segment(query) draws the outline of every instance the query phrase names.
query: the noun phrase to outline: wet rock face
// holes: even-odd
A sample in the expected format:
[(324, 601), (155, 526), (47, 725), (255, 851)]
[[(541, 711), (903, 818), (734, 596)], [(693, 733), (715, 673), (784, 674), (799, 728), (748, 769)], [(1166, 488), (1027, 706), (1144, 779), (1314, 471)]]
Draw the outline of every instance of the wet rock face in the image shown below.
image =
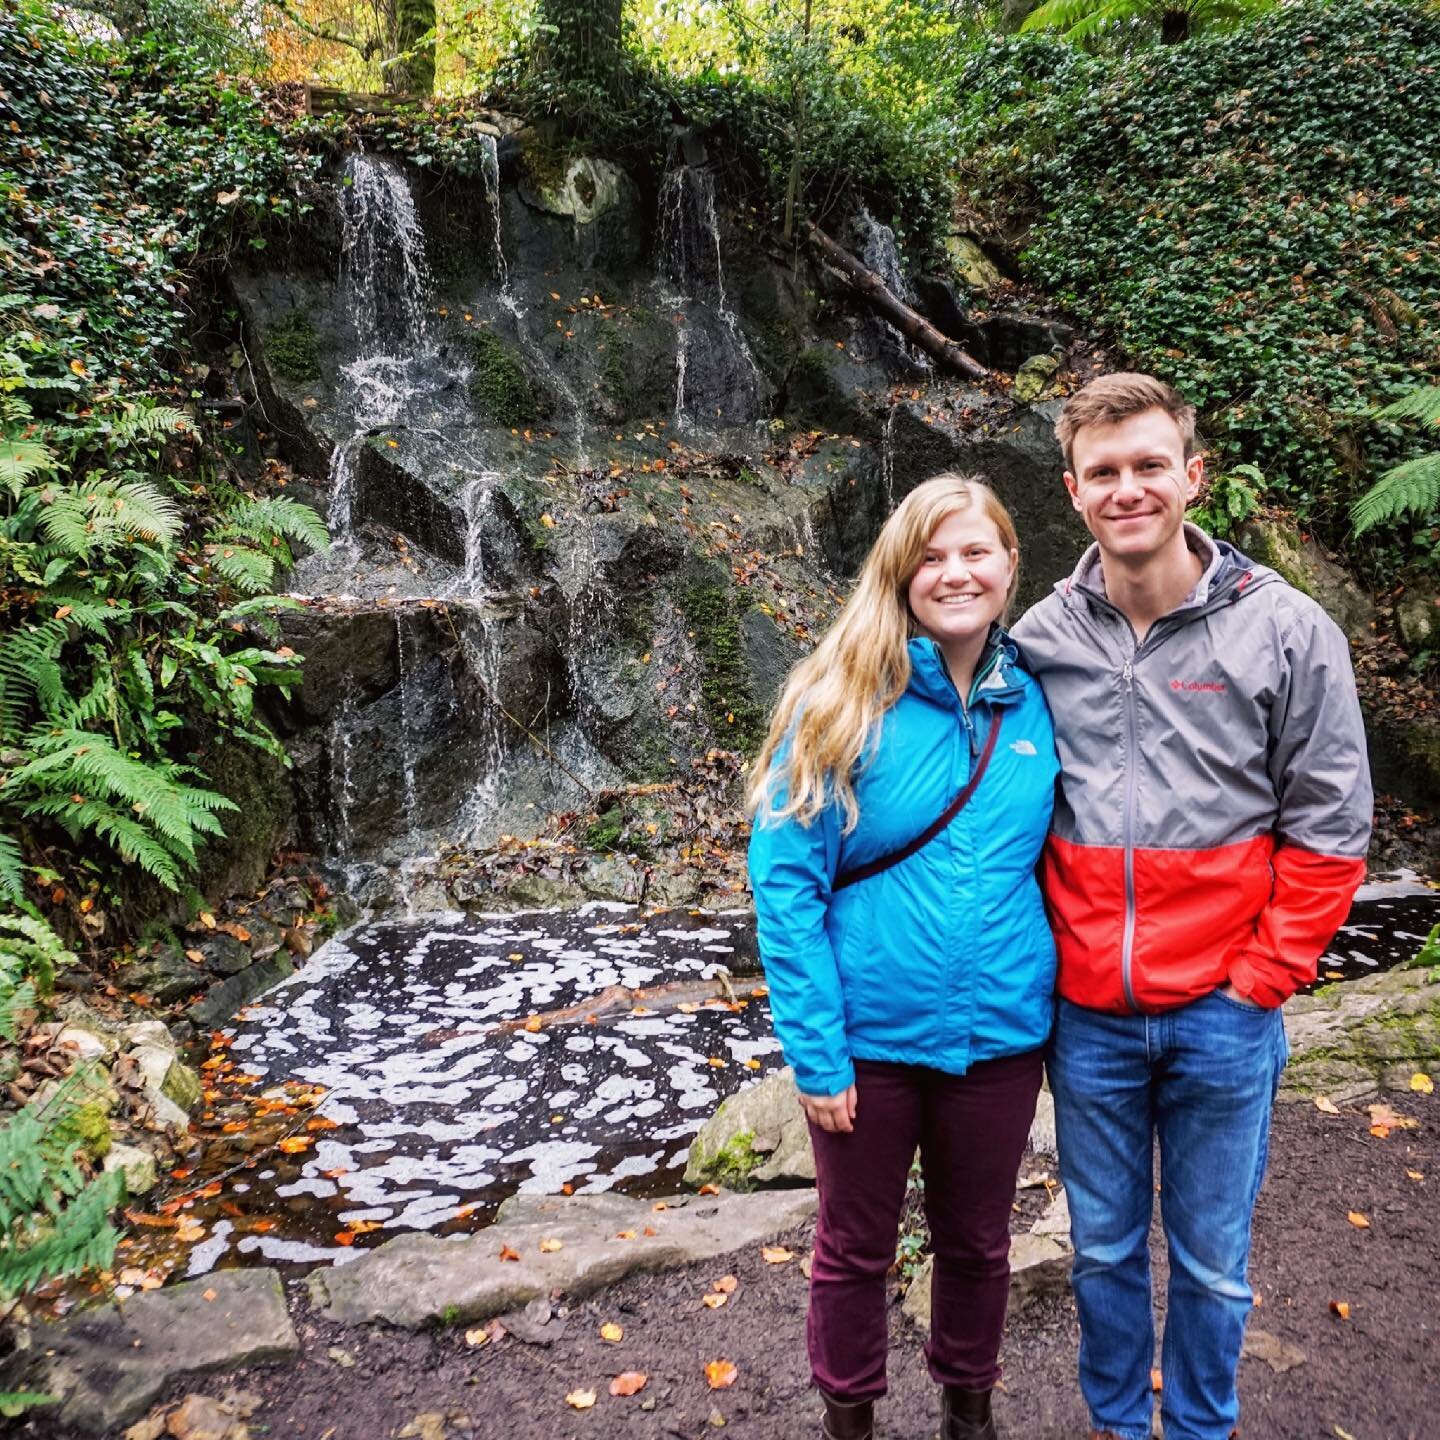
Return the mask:
[[(280, 720), (292, 757), (297, 837), (344, 863), (397, 863), (503, 833), (533, 834), (551, 808), (581, 808), (606, 784), (666, 780), (714, 747), (755, 752), (779, 686), (833, 612), (834, 573), (852, 575), (892, 505), (918, 481), (946, 467), (987, 473), (1018, 513), (1035, 590), (1068, 568), (1080, 546), (1058, 482), (1059, 460), (1039, 414), (954, 405), (893, 330), (853, 307), (825, 278), (771, 258), (725, 205), (700, 151), (670, 164), (650, 197), (604, 160), (568, 162), (562, 174), (507, 164), (500, 152), (471, 179), (421, 183), (390, 159), (350, 156), (303, 257), (233, 277), (264, 420), (329, 513), (333, 551), (302, 560), (289, 587), (313, 602), (284, 620), (286, 642), (306, 657), (305, 683)], [(891, 233), (861, 212), (845, 234), (899, 291), (908, 286)], [(1029, 354), (1060, 341), (1007, 318), (1006, 343)], [(896, 381), (918, 398), (892, 404)]]

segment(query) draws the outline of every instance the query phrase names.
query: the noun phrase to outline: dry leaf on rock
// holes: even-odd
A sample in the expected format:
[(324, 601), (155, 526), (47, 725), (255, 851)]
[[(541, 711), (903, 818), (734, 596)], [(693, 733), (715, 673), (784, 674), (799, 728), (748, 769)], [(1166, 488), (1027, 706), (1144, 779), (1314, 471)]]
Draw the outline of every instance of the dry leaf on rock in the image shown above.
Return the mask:
[(714, 1290), (728, 1295), (734, 1292), (738, 1286), (738, 1279), (732, 1274), (727, 1274), (715, 1281), (713, 1286)]
[(1321, 1095), (1315, 1098), (1314, 1103), (1316, 1108), (1323, 1113), (1330, 1115), (1336, 1115), (1340, 1114), (1339, 1109), (1329, 1097)]
[(728, 1295), (724, 1293), (708, 1293), (703, 1296), (703, 1303), (707, 1308), (716, 1309), (725, 1305), (728, 1301)]
[(644, 1388), (647, 1382), (647, 1376), (644, 1372), (632, 1371), (626, 1371), (618, 1375), (610, 1382), (609, 1393), (613, 1396), (631, 1396)]
[(424, 1412), (416, 1416), (396, 1433), (396, 1440), (447, 1440), (444, 1414), (440, 1412)]
[(762, 1259), (768, 1264), (784, 1264), (793, 1259), (793, 1254), (788, 1248), (781, 1246), (764, 1246), (761, 1251)]
[(599, 1333), (601, 1339), (613, 1343), (619, 1343), (623, 1338), (624, 1330), (617, 1322), (607, 1321), (600, 1326)]
[(165, 1434), (167, 1413), (162, 1411), (150, 1415), (132, 1425), (123, 1432), (123, 1440), (158, 1440)]
[(542, 1239), (539, 1243), (539, 1249), (541, 1253), (553, 1253), (563, 1249), (563, 1243), (560, 1239), (552, 1237), (548, 1237)]
[(1330, 1312), (1342, 1320), (1348, 1320), (1350, 1316), (1350, 1312), (1351, 1308), (1348, 1302), (1342, 1301), (1332, 1300), (1328, 1303)]
[(1423, 1094), (1432, 1094), (1434, 1090), (1434, 1082), (1428, 1074), (1421, 1072), (1416, 1072), (1411, 1077), (1409, 1084), (1411, 1090)]
[(565, 1394), (565, 1403), (575, 1409), (582, 1410), (592, 1408), (596, 1402), (596, 1392), (592, 1390), (578, 1389)]
[(1162, 1371), (1158, 1368), (1152, 1368), (1150, 1371), (1150, 1379), (1152, 1392), (1159, 1393), (1163, 1390), (1163, 1380)]
[(710, 1389), (727, 1388), (735, 1383), (738, 1376), (738, 1368), (729, 1360), (714, 1360), (705, 1365), (705, 1375)]

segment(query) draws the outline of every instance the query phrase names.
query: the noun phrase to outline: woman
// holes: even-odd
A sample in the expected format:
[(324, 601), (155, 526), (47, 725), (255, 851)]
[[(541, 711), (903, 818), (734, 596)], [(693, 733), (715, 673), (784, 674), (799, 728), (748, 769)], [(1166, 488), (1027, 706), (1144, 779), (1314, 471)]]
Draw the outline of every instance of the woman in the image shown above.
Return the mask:
[(994, 494), (977, 480), (947, 473), (923, 483), (905, 498), (882, 529), (841, 616), (787, 681), (752, 780), (750, 870), (775, 1026), (795, 1075), (814, 1144), (820, 1198), (807, 1331), (811, 1372), (825, 1402), (824, 1435), (832, 1440), (866, 1440), (873, 1435), (873, 1400), (885, 1392), (885, 1275), (892, 1265), (908, 1172), (918, 1144), (935, 1259), (929, 1369), (943, 1388), (943, 1440), (994, 1440), (990, 1401), (1008, 1292), (1008, 1230), (1016, 1173), (1033, 1116), (1052, 1013), (1054, 951), (1033, 870), (1050, 822), (1057, 763), (1046, 702), (999, 626), (1014, 593), (1019, 557), (1012, 520)]

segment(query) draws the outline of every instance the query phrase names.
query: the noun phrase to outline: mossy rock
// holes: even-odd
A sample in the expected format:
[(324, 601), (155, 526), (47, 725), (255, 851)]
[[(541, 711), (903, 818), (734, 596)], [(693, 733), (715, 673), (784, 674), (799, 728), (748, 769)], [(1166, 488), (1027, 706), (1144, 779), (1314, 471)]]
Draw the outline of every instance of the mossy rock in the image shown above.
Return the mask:
[(727, 584), (702, 581), (690, 585), (679, 594), (681, 608), (701, 661), (701, 695), (714, 736), (729, 747), (754, 754), (763, 742), (767, 727), (765, 711), (755, 696), (741, 623), (750, 604), (735, 595)]
[(107, 1154), (112, 1144), (109, 1116), (104, 1103), (100, 1101), (92, 1101), (77, 1107), (65, 1120), (61, 1128), (69, 1140), (83, 1149), (91, 1159), (100, 1160)]
[(523, 367), (492, 330), (479, 329), (470, 333), (467, 340), (473, 367), (470, 383), (471, 394), (487, 420), (498, 427), (515, 428), (533, 423), (548, 413), (549, 406), (545, 396), (535, 386)]
[(161, 1087), (162, 1093), (187, 1112), (195, 1110), (200, 1103), (202, 1096), (202, 1087), (198, 1076), (194, 1070), (177, 1059), (170, 1065)]
[(807, 1184), (815, 1181), (814, 1159), (807, 1125), (800, 1104), (793, 1071), (786, 1066), (724, 1100), (690, 1145), (685, 1180), (687, 1184), (717, 1183), (729, 1189), (748, 1190), (764, 1184)]
[(292, 308), (271, 329), (265, 341), (265, 355), (270, 368), (284, 380), (298, 385), (321, 379), (318, 336), (309, 315), (299, 308)]

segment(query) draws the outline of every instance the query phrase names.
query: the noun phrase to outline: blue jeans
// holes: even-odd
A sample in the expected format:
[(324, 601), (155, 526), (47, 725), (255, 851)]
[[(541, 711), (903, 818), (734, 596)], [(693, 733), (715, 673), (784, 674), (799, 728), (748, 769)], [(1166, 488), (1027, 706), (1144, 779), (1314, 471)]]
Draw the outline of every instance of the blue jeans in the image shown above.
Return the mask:
[(1154, 1330), (1148, 1241), (1154, 1197), (1153, 1136), (1159, 1134), (1161, 1214), (1170, 1257), (1170, 1280), (1162, 1352), (1162, 1414), (1167, 1440), (1228, 1440), (1237, 1419), (1236, 1371), (1252, 1294), (1246, 1279), (1252, 1214), (1266, 1162), (1271, 1109), (1288, 1050), (1280, 1011), (1259, 1009), (1216, 992), (1160, 1015), (1111, 1015), (1061, 1001), (1047, 1065), (1055, 1102), (1060, 1169), (1069, 1202), (1074, 1250), (1073, 1286), (1080, 1322), (1079, 1378), (1093, 1427), (1127, 1440), (1150, 1440)]

